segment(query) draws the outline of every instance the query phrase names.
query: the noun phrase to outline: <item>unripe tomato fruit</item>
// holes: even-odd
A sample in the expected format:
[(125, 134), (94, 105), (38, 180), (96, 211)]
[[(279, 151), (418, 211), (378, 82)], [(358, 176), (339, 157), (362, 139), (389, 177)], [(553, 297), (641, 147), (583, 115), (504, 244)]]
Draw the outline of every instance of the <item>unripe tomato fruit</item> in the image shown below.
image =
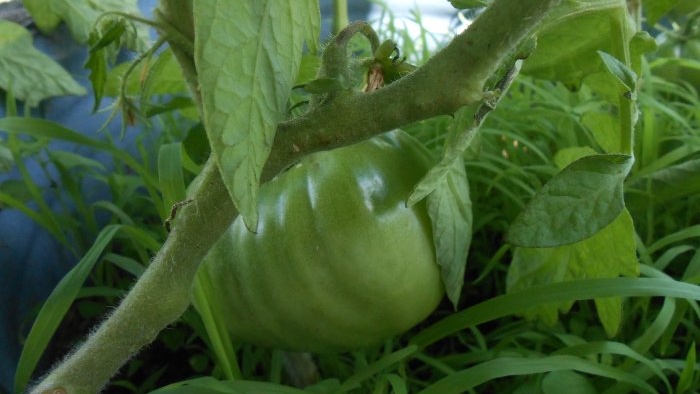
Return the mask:
[(259, 196), (259, 223), (256, 234), (249, 232), (240, 218), (236, 219), (208, 256), (203, 266), (208, 272), (219, 304), (226, 308), (225, 322), (234, 337), (244, 342), (290, 350), (326, 353), (367, 347), (407, 330), (428, 316), (440, 302), (444, 291), (434, 253), (430, 222), (423, 202), (407, 209), (405, 202), (411, 189), (428, 170), (430, 163), (429, 155), (421, 144), (403, 132), (394, 131), (354, 145), (306, 156), (297, 164), (262, 187)]

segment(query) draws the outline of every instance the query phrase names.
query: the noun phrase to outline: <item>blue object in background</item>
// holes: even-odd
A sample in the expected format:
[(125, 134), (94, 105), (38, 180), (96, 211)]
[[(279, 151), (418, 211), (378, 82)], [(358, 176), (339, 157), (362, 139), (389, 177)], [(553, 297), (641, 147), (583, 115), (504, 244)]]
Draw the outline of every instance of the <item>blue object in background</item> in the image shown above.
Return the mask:
[[(18, 210), (4, 208), (0, 213), (0, 392), (12, 392), (15, 372), (22, 346), (21, 341), (31, 326), (33, 318), (41, 305), (62, 277), (82, 256), (74, 256), (55, 240), (49, 233)], [(107, 120), (108, 112), (92, 113), (93, 102), (87, 70), (82, 68), (87, 56), (87, 47), (74, 42), (68, 30), (64, 24), (50, 36), (34, 35), (34, 45), (64, 67), (89, 93), (82, 96), (67, 96), (50, 99), (43, 102), (33, 115), (49, 120), (96, 139), (106, 138), (97, 132)], [(48, 178), (35, 159), (25, 159), (25, 164), (33, 180), (45, 193), (50, 208), (58, 212), (64, 209), (49, 191), (51, 181), (59, 178), (55, 172)], [(62, 141), (51, 141), (47, 149), (71, 152), (100, 161), (109, 171), (111, 158), (103, 153), (85, 147)], [(128, 130), (124, 139), (120, 139), (121, 123), (116, 121), (99, 133), (110, 133), (120, 148), (136, 152), (134, 138), (140, 130)], [(109, 190), (106, 185), (96, 182), (91, 182), (82, 190), (87, 201), (109, 200)], [(144, 15), (149, 15), (156, 4), (156, 0), (140, 0), (139, 5)], [(0, 174), (0, 182), (10, 179), (21, 179), (17, 170)], [(5, 116), (5, 109), (0, 105), (0, 117)]]
[[(12, 209), (1, 209), (0, 214), (0, 392), (12, 392), (15, 372), (22, 346), (21, 341), (28, 332), (36, 312), (61, 278), (82, 256), (74, 256), (61, 245), (45, 230), (19, 211)], [(64, 67), (89, 93), (83, 96), (70, 96), (54, 98), (43, 102), (34, 116), (49, 120), (93, 138), (105, 138), (96, 131), (107, 121), (108, 113), (92, 113), (93, 99), (87, 70), (83, 68), (88, 48), (73, 41), (66, 26), (62, 26), (50, 36), (35, 35), (33, 44)], [(49, 149), (76, 153), (82, 156), (98, 160), (109, 169), (111, 157), (91, 149), (63, 141), (51, 141)], [(121, 125), (116, 121), (102, 132), (111, 134), (115, 142), (123, 149), (135, 151), (134, 137), (140, 130), (129, 130), (124, 139), (120, 139)], [(53, 179), (58, 179), (55, 173), (49, 179), (35, 159), (26, 159), (25, 163), (35, 183), (44, 190), (48, 190)], [(106, 185), (93, 182), (84, 190), (86, 201), (109, 200), (109, 191)], [(365, 0), (350, 1), (349, 10), (350, 20), (366, 19), (371, 4)], [(332, 15), (331, 0), (321, 0), (322, 22), (322, 37), (329, 37)], [(143, 15), (150, 16), (158, 0), (138, 0)], [(22, 179), (15, 170), (8, 173), (0, 173), (0, 183), (9, 179)], [(48, 198), (50, 209), (60, 212), (64, 209), (58, 201)], [(5, 116), (3, 99), (0, 103), (0, 118)]]

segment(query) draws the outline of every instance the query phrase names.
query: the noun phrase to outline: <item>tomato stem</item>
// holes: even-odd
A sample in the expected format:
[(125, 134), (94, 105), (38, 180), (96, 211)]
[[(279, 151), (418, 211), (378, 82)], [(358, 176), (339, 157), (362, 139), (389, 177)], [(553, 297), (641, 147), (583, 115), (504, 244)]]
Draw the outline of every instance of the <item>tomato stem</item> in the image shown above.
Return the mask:
[[(550, 9), (561, 0), (496, 0), (469, 28), (418, 70), (381, 89), (366, 94), (344, 95), (296, 119), (279, 124), (270, 157), (263, 172), (262, 181), (267, 181), (307, 153), (351, 144), (414, 121), (455, 112), (459, 107), (482, 100), (484, 84), (511, 51), (537, 27)], [(177, 319), (189, 306), (195, 274), (202, 259), (223, 233), (237, 214), (214, 161), (209, 160), (201, 173), (189, 188), (188, 198), (195, 202), (181, 208), (168, 238), (146, 271), (117, 308), (91, 335), (34, 388), (32, 392), (39, 393), (59, 388), (71, 393), (97, 393), (118, 369), (142, 347), (151, 342), (160, 330)], [(160, 0), (158, 20), (178, 32), (178, 37), (193, 43), (192, 1)], [(196, 102), (201, 110), (197, 73), (191, 52), (174, 41), (170, 41), (173, 52), (181, 66)]]

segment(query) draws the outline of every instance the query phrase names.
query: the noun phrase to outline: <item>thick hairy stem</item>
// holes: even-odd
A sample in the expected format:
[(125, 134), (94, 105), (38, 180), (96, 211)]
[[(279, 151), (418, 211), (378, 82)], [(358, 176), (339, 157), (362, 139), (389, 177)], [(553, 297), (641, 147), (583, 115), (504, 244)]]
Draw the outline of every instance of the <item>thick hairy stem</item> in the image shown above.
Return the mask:
[[(424, 66), (408, 76), (373, 93), (342, 96), (298, 119), (280, 124), (270, 158), (264, 170), (263, 181), (268, 180), (305, 154), (353, 143), (411, 122), (453, 112), (462, 106), (482, 99), (482, 85), (506, 57), (522, 40), (531, 34), (544, 16), (560, 0), (497, 0), (470, 27)], [(159, 331), (177, 319), (188, 306), (195, 273), (205, 254), (220, 237), (237, 214), (212, 160), (191, 187), (188, 197), (195, 201), (180, 210), (168, 239), (144, 274), (110, 317), (82, 344), (37, 385), (33, 392), (93, 393), (98, 391), (119, 368), (143, 346), (152, 341)], [(177, 40), (193, 40), (192, 2), (180, 0), (161, 0), (159, 19), (170, 27), (177, 26)], [(170, 41), (171, 46), (199, 103), (196, 70), (187, 45), (179, 46), (177, 41)]]
[[(68, 393), (96, 393), (125, 362), (142, 347), (150, 343), (161, 330), (180, 316), (190, 304), (190, 297), (193, 279), (199, 263), (213, 244), (230, 224), (230, 220), (236, 213), (225, 190), (219, 190), (221, 184), (220, 175), (215, 165), (207, 164), (191, 188), (192, 192), (189, 197), (194, 201), (180, 209), (172, 231), (165, 243), (146, 271), (117, 308), (90, 337), (52, 371), (32, 392), (43, 393), (62, 388)], [(221, 206), (228, 208), (225, 215), (221, 215)]]

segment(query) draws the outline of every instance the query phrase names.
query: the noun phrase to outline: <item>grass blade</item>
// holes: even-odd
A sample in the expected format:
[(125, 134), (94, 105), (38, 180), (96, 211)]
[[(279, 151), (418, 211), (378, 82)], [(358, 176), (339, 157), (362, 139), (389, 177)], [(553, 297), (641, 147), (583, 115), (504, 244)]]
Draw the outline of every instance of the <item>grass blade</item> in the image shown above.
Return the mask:
[(632, 374), (621, 371), (614, 367), (599, 364), (573, 356), (558, 355), (541, 358), (501, 358), (479, 364), (475, 366), (448, 376), (438, 381), (424, 390), (419, 394), (440, 394), (461, 393), (469, 389), (496, 378), (510, 376), (525, 375), (567, 370), (573, 370), (605, 377), (632, 384), (637, 387), (643, 392), (655, 393), (654, 388)]
[(510, 294), (499, 296), (471, 307), (458, 313), (453, 314), (422, 331), (410, 341), (422, 348), (465, 328), (492, 321), (505, 316), (519, 314), (530, 308), (551, 303), (586, 300), (609, 297), (649, 297), (658, 296), (700, 300), (700, 286), (690, 284), (667, 279), (645, 278), (608, 278), (570, 281), (537, 286)]
[(15, 392), (21, 392), (25, 390), (31, 376), (45, 349), (68, 309), (79, 293), (85, 280), (95, 264), (99, 261), (99, 257), (121, 227), (120, 225), (111, 225), (104, 228), (97, 237), (93, 245), (75, 267), (69, 271), (57, 285), (42, 307), (23, 347), (15, 377)]

